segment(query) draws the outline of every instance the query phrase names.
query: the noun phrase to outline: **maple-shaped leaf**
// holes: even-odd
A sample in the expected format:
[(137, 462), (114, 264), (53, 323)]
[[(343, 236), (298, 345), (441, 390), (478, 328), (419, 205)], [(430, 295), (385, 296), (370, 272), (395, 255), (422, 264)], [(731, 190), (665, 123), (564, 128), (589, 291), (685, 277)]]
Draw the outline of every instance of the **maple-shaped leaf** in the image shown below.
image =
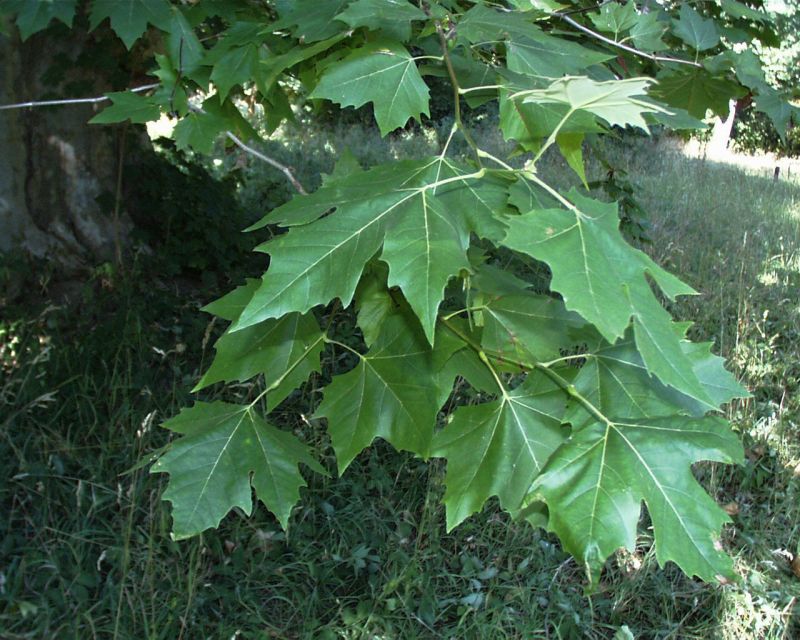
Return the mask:
[(4, 13), (16, 13), (15, 22), (20, 32), (21, 39), (25, 41), (32, 35), (48, 27), (52, 20), (56, 19), (71, 28), (76, 9), (77, 0), (4, 0), (2, 9)]
[(696, 481), (690, 468), (693, 463), (703, 460), (731, 463), (742, 462), (742, 445), (725, 421), (717, 417), (694, 418), (671, 416), (659, 418), (602, 422), (597, 421), (576, 431), (551, 457), (542, 473), (534, 482), (532, 494), (545, 500), (549, 511), (548, 528), (558, 535), (565, 549), (586, 565), (595, 585), (607, 557), (623, 546), (633, 552), (643, 500), (653, 525), (656, 555), (660, 565), (672, 560), (689, 576), (695, 575), (707, 581), (727, 581), (734, 577), (731, 559), (724, 553), (718, 540), (720, 527), (730, 519)]
[(169, 3), (165, 0), (94, 0), (91, 5), (90, 22), (90, 29), (95, 29), (105, 18), (109, 18), (111, 27), (124, 43), (129, 50), (137, 39), (146, 31), (148, 24), (162, 28), (166, 28), (171, 18)]
[(279, 20), (270, 27), (274, 30), (291, 27), (293, 35), (303, 43), (314, 43), (328, 39), (347, 29), (347, 25), (335, 18), (340, 13), (348, 6), (349, 0), (326, 0), (322, 3), (318, 0), (278, 0), (277, 5)]
[[(381, 166), (336, 180), (329, 180), (315, 193), (295, 199), (270, 214), (252, 228), (271, 222), (292, 226), (289, 231), (256, 248), (271, 255), (270, 267), (261, 286), (234, 326), (234, 331), (269, 318), (275, 318), (292, 311), (304, 313), (317, 304), (324, 304), (338, 297), (344, 306), (349, 305), (365, 264), (383, 247), (381, 259), (389, 263), (389, 284), (399, 284), (431, 341), (435, 316), (448, 278), (469, 267), (465, 257), (469, 231), (502, 237), (506, 225), (498, 218), (505, 208), (505, 180), (491, 178), (476, 182), (465, 168), (439, 157), (421, 161), (407, 161)], [(329, 215), (319, 218), (332, 208), (336, 210)]]
[(498, 296), (475, 308), (482, 311), (483, 330), (481, 344), (495, 356), (528, 362), (544, 361), (560, 357), (560, 349), (567, 349), (575, 344), (576, 340), (570, 332), (570, 328), (575, 328), (585, 324), (580, 317), (567, 311), (562, 301), (540, 294), (518, 292), (513, 294)]
[(446, 489), (444, 500), (447, 516), (447, 527), (449, 531), (472, 514), (480, 510), (489, 497), (498, 495), (502, 507), (513, 513), (519, 509), (534, 480), (552, 453), (563, 442), (565, 435), (561, 422), (565, 401), (565, 393), (542, 373), (533, 373), (518, 387), (511, 391), (503, 391), (500, 398), (492, 402), (458, 408), (445, 428), (437, 433), (433, 441), (432, 455), (447, 458)]
[(355, 368), (347, 373), (335, 376), (324, 392), (323, 400), (314, 417), (327, 419), (329, 432), (341, 474), (354, 458), (377, 437), (384, 439), (396, 448), (413, 452), (423, 457), (428, 457), (439, 404), (438, 380), (433, 365), (433, 351), (422, 333), (405, 314), (395, 313), (384, 321), (379, 337), (365, 355), (361, 355)]
[(160, 115), (160, 108), (152, 99), (129, 91), (106, 94), (112, 103), (88, 122), (92, 124), (107, 124), (121, 122), (129, 120), (133, 123), (144, 123), (158, 119)]
[(220, 101), (224, 101), (232, 87), (240, 85), (252, 79), (259, 60), (257, 47), (250, 43), (239, 47), (231, 48), (219, 57), (214, 64), (210, 79), (218, 88), (220, 96)]
[[(623, 339), (612, 345), (605, 344), (599, 348), (592, 349), (573, 382), (576, 389), (582, 396), (605, 414), (624, 419), (669, 416), (678, 413), (696, 417), (702, 417), (710, 409), (707, 405), (662, 384), (651, 377), (629, 331)], [(704, 390), (715, 405), (719, 406), (737, 397), (747, 397), (747, 393), (723, 366), (724, 360), (710, 352), (711, 343), (694, 343), (681, 339), (681, 346)], [(585, 412), (579, 404), (575, 404), (564, 418), (577, 426), (581, 426), (580, 420), (591, 421), (592, 417)]]
[(688, 4), (682, 4), (680, 10), (679, 18), (673, 21), (673, 32), (682, 40), (697, 51), (701, 51), (713, 48), (719, 43), (720, 39), (715, 22), (711, 19), (705, 19)]
[(579, 77), (567, 77), (557, 80), (545, 89), (539, 89), (520, 92), (524, 102), (538, 103), (542, 104), (553, 103), (567, 105), (570, 114), (577, 111), (585, 111), (600, 117), (610, 125), (623, 126), (631, 125), (647, 130), (647, 125), (642, 114), (657, 112), (669, 112), (665, 108), (645, 99), (648, 86), (654, 81), (649, 78), (632, 78), (599, 82), (583, 76)]
[[(211, 365), (193, 391), (201, 389), (220, 381), (245, 381), (258, 374), (262, 374), (267, 392), (267, 409), (272, 410), (295, 389), (304, 383), (313, 372), (320, 372), (320, 357), (324, 344), (323, 334), (312, 314), (290, 313), (278, 319), (267, 320), (237, 332), (226, 331), (215, 344), (216, 355)], [(230, 321), (235, 321), (245, 307), (260, 284), (258, 280), (250, 279), (247, 283), (208, 305), (203, 310)]]
[(722, 118), (726, 118), (729, 110), (729, 99), (742, 97), (745, 93), (744, 89), (732, 81), (714, 76), (704, 69), (692, 69), (688, 70), (671, 71), (659, 76), (657, 85), (653, 87), (651, 95), (669, 105), (684, 109), (691, 115), (700, 119), (705, 118), (707, 109), (711, 109), (714, 113)]
[(462, 213), (449, 207), (432, 193), (422, 191), (418, 203), (416, 199), (404, 201), (397, 209), (396, 215), (398, 219), (385, 239), (381, 259), (389, 265), (388, 286), (399, 286), (403, 291), (408, 302), (419, 318), (428, 339), (432, 342), (434, 334), (439, 305), (443, 298), (445, 286), (451, 277), (456, 275), (462, 270), (468, 271), (471, 267), (466, 255), (469, 244), (469, 229)]
[(374, 115), (382, 135), (404, 126), (410, 118), (419, 119), (421, 114), (429, 115), (429, 90), (419, 73), (414, 59), (402, 45), (388, 41), (376, 41), (359, 48), (342, 60), (328, 66), (310, 97), (328, 99), (344, 106), (359, 107), (369, 102), (373, 103)]
[(372, 30), (381, 30), (386, 35), (403, 42), (411, 38), (411, 21), (427, 20), (426, 14), (407, 0), (356, 0), (347, 7), (345, 11), (336, 16), (336, 19), (345, 22), (352, 28), (366, 27)]
[(638, 23), (639, 19), (634, 1), (620, 3), (614, 2), (603, 4), (598, 13), (590, 13), (589, 17), (592, 21), (598, 30), (614, 34), (615, 38), (625, 31), (633, 27)]
[(626, 243), (619, 230), (619, 217), (617, 203), (607, 204), (586, 197), (573, 190), (568, 195), (574, 205), (569, 209), (535, 210), (509, 220), (509, 230), (504, 245), (547, 263), (552, 272), (552, 289), (562, 294), (566, 307), (575, 311), (594, 325), (607, 340), (612, 343), (623, 335), (632, 316), (637, 346), (649, 370), (663, 382), (713, 408), (713, 402), (701, 385), (680, 346), (680, 340), (673, 330), (671, 319), (655, 297), (645, 276), (649, 274), (669, 297), (694, 293), (692, 289), (658, 266), (647, 256)]
[(641, 50), (653, 52), (663, 51), (670, 47), (661, 39), (668, 27), (665, 23), (659, 20), (659, 16), (657, 12), (651, 12), (646, 14), (642, 14), (637, 17), (637, 21), (630, 31), (630, 37), (635, 47)]
[(299, 499), (299, 487), (306, 485), (297, 467), (301, 463), (320, 473), (327, 473), (294, 435), (280, 430), (262, 419), (252, 407), (235, 405), (217, 401), (212, 403), (199, 402), (165, 422), (163, 426), (183, 436), (172, 443), (168, 451), (158, 459), (151, 469), (151, 473), (169, 473), (171, 478), (162, 499), (172, 502), (173, 527), (172, 534), (174, 539), (186, 538), (218, 525), (222, 518), (235, 506), (249, 515), (253, 507), (252, 491), (278, 519), (285, 529), (292, 508)]

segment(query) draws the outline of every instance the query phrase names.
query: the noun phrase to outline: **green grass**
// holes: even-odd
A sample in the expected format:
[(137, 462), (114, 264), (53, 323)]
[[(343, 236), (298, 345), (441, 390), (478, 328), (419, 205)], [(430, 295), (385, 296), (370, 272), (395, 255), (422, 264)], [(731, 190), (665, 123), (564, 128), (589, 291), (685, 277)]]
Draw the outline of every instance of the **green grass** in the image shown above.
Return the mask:
[[(754, 396), (728, 409), (747, 446), (747, 463), (739, 468), (705, 465), (696, 469), (715, 498), (738, 512), (724, 539), (744, 580), (740, 586), (714, 587), (684, 577), (674, 566), (658, 569), (645, 528), (636, 551), (610, 560), (597, 595), (584, 597), (582, 572), (549, 535), (512, 522), (493, 505), (448, 535), (444, 529), (442, 464), (424, 463), (379, 444), (362, 454), (342, 478), (312, 477), (286, 534), (261, 506), (251, 518), (232, 513), (218, 530), (178, 544), (169, 539), (169, 507), (159, 501), (165, 480), (133, 465), (168, 441), (158, 423), (190, 402), (188, 391), (210, 356), (210, 339), (218, 332), (197, 309), (209, 294), (150, 279), (133, 282), (108, 273), (84, 285), (79, 305), (41, 310), (4, 308), (0, 331), (0, 638), (186, 638), (612, 638), (624, 624), (636, 638), (792, 638), (800, 636), (800, 580), (790, 572), (785, 554), (800, 552), (800, 293), (800, 185), (766, 179), (737, 168), (684, 158), (667, 147), (636, 142), (608, 153), (641, 189), (638, 198), (651, 217), (649, 252), (703, 294), (673, 307), (679, 317), (695, 320), (694, 338), (713, 339)], [(436, 134), (399, 136), (387, 142), (356, 127), (272, 144), (272, 152), (301, 169), (302, 179), (312, 185), (347, 145), (364, 161), (436, 150)], [(252, 209), (262, 206), (265, 186), (278, 184), (258, 166), (243, 185), (243, 199)], [(327, 465), (333, 462), (323, 431), (286, 413), (287, 424), (308, 436)], [(563, 163), (552, 157), (544, 173), (561, 182), (571, 179)], [(302, 410), (316, 398), (313, 385), (293, 401)], [(268, 200), (273, 203), (288, 196), (276, 185)], [(225, 393), (245, 397), (251, 390), (243, 384)]]

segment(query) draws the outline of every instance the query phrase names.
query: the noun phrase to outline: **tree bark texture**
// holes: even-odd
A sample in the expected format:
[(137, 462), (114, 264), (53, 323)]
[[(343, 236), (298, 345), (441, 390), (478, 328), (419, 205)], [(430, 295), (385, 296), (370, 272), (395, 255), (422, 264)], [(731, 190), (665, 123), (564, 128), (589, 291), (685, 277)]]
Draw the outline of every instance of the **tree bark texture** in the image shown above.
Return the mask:
[[(65, 270), (74, 271), (119, 257), (131, 225), (119, 201), (119, 170), (124, 129), (120, 127), (92, 126), (86, 123), (99, 108), (94, 105), (67, 105), (0, 111), (0, 146), (3, 156), (0, 160), (0, 253), (16, 250), (51, 261)], [(0, 104), (67, 97), (71, 95), (94, 96), (109, 90), (109, 83), (98, 70), (103, 60), (95, 60), (97, 66), (86, 65), (85, 52), (89, 50), (91, 36), (78, 30), (66, 30), (51, 38), (46, 30), (22, 44), (16, 36), (0, 36)]]

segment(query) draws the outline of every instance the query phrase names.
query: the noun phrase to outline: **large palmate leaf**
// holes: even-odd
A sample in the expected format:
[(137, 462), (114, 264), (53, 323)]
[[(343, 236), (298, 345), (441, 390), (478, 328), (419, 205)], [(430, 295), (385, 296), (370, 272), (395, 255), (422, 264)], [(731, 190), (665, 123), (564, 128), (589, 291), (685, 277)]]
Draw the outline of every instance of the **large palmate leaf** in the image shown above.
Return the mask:
[[(257, 248), (271, 255), (271, 264), (264, 281), (234, 326), (233, 331), (291, 312), (304, 313), (317, 304), (324, 304), (337, 297), (346, 305), (350, 303), (365, 264), (383, 246), (382, 260), (388, 262), (390, 284), (399, 284), (431, 341), (436, 314), (448, 278), (469, 266), (465, 259), (469, 231), (502, 237), (504, 224), (498, 217), (505, 210), (502, 180), (489, 180), (473, 189), (467, 169), (452, 162), (435, 159), (379, 167), (338, 180), (330, 180), (314, 194), (296, 199), (278, 209), (255, 228), (271, 220), (294, 228)], [(336, 210), (328, 216), (318, 218), (333, 206)]]
[(646, 130), (647, 126), (642, 114), (668, 111), (649, 100), (645, 99), (648, 86), (653, 82), (648, 78), (634, 78), (597, 82), (587, 77), (568, 77), (557, 80), (545, 89), (525, 91), (520, 93), (524, 98), (524, 102), (545, 104), (550, 103), (566, 105), (571, 112), (578, 111), (585, 111), (600, 117), (610, 125), (624, 126), (633, 125)]
[(353, 27), (366, 27), (373, 30), (381, 30), (386, 35), (397, 39), (402, 42), (407, 41), (411, 35), (411, 22), (427, 19), (426, 13), (406, 0), (356, 0), (349, 5), (345, 11), (335, 17)]
[(293, 35), (302, 43), (314, 43), (328, 39), (347, 28), (345, 23), (334, 18), (345, 9), (350, 0), (327, 0), (323, 2), (316, 0), (278, 0), (277, 5), (280, 19), (273, 25), (273, 29), (282, 29), (291, 26)]
[(469, 229), (464, 218), (459, 211), (450, 208), (432, 193), (422, 192), (420, 196), (421, 202), (407, 201), (401, 204), (396, 213), (398, 220), (385, 240), (381, 257), (389, 266), (388, 286), (399, 286), (405, 293), (407, 300), (419, 318), (428, 339), (432, 341), (439, 306), (448, 280), (462, 270), (468, 271), (471, 267), (466, 255), (469, 244)]
[(701, 460), (735, 463), (743, 459), (742, 446), (723, 419), (710, 417), (693, 419), (682, 415), (631, 421), (595, 422), (578, 430), (551, 457), (542, 473), (534, 482), (534, 496), (543, 498), (549, 509), (549, 528), (558, 535), (566, 549), (585, 564), (596, 582), (606, 558), (621, 546), (633, 551), (642, 500), (646, 505), (654, 529), (656, 555), (661, 564), (672, 560), (685, 572), (708, 581), (726, 581), (734, 577), (731, 559), (724, 553), (717, 538), (721, 525), (730, 520), (725, 513), (707, 494), (692, 475), (691, 464)]
[(341, 61), (328, 67), (312, 93), (312, 97), (329, 99), (344, 106), (359, 107), (372, 101), (376, 121), (383, 135), (405, 125), (410, 118), (419, 119), (421, 114), (428, 115), (429, 90), (419, 73), (415, 61), (402, 45), (388, 41), (371, 43), (355, 51)]
[[(658, 382), (650, 376), (640, 354), (636, 348), (632, 335), (628, 334), (623, 340), (593, 350), (573, 381), (574, 386), (581, 395), (605, 414), (627, 419), (637, 419), (652, 416), (669, 416), (678, 413), (698, 417), (703, 416), (708, 410), (708, 406)], [(711, 343), (697, 344), (682, 339), (681, 346), (706, 393), (715, 405), (721, 405), (737, 397), (746, 397), (747, 393), (723, 366), (723, 359), (710, 353)], [(564, 418), (577, 425), (593, 419), (576, 403)]]
[[(107, 17), (110, 21), (110, 25), (129, 50), (133, 44), (146, 30), (149, 23), (164, 29), (169, 22), (170, 16), (169, 3), (165, 0), (94, 0), (91, 5), (90, 22), (90, 28), (94, 29)], [(62, 0), (56, 0), (60, 4), (64, 4)]]
[(666, 73), (660, 77), (651, 94), (669, 105), (685, 109), (690, 115), (701, 119), (705, 117), (707, 109), (711, 109), (714, 113), (722, 118), (727, 117), (729, 109), (729, 99), (743, 96), (745, 91), (729, 80), (717, 77), (702, 69), (693, 69), (686, 71), (677, 71)]
[(250, 407), (219, 402), (207, 403), (199, 402), (163, 424), (167, 428), (182, 435), (152, 467), (151, 473), (170, 473), (170, 480), (163, 498), (173, 504), (173, 538), (178, 539), (189, 537), (217, 525), (232, 508), (238, 507), (250, 515), (253, 505), (252, 490), (283, 525), (287, 526), (291, 509), (299, 498), (299, 487), (306, 485), (297, 467), (300, 462), (321, 474), (325, 471), (296, 437), (266, 422)]
[(324, 393), (324, 398), (315, 415), (319, 418), (327, 418), (329, 432), (341, 474), (354, 458), (377, 437), (383, 438), (397, 448), (414, 452), (423, 457), (428, 456), (441, 394), (437, 388), (438, 380), (433, 364), (434, 360), (433, 351), (422, 334), (405, 315), (393, 314), (384, 321), (379, 337), (353, 370), (335, 377)]
[(541, 373), (535, 373), (528, 376), (524, 383), (512, 391), (503, 393), (498, 400), (474, 406), (461, 407), (455, 411), (450, 422), (434, 439), (432, 455), (447, 458), (446, 492), (444, 497), (447, 513), (448, 531), (479, 510), (490, 496), (498, 496), (502, 507), (514, 513), (518, 511), (535, 478), (553, 452), (564, 440), (564, 430), (561, 425), (565, 397), (562, 390)]
[(624, 333), (632, 316), (637, 346), (649, 370), (663, 382), (713, 408), (713, 403), (703, 388), (682, 351), (669, 316), (656, 299), (645, 276), (649, 274), (669, 297), (693, 293), (692, 289), (662, 269), (643, 253), (628, 246), (619, 232), (618, 205), (602, 203), (583, 196), (573, 190), (569, 195), (574, 205), (569, 209), (535, 210), (509, 220), (509, 231), (504, 243), (508, 247), (528, 254), (547, 263), (552, 271), (552, 288), (562, 294), (566, 306), (590, 321), (608, 341), (613, 342)]
[(16, 24), (19, 29), (21, 38), (25, 40), (32, 35), (48, 27), (53, 19), (58, 20), (70, 27), (76, 12), (77, 0), (5, 0), (0, 8), (5, 13), (16, 13)]

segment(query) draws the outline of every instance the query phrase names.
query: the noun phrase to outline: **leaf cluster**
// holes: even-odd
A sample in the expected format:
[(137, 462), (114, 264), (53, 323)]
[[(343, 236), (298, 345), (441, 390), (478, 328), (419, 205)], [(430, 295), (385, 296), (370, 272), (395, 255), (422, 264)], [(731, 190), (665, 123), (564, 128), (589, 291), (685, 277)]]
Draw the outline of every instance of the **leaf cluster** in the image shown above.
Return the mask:
[[(369, 103), (382, 135), (430, 114), (429, 78), (446, 79), (452, 92), (453, 130), (438, 155), (364, 168), (347, 157), (312, 194), (299, 195), (249, 228), (273, 231), (255, 250), (270, 257), (267, 271), (205, 308), (230, 323), (197, 390), (218, 383), (257, 379), (260, 391), (245, 404), (198, 402), (163, 425), (180, 435), (152, 469), (169, 474), (175, 538), (189, 537), (217, 524), (234, 506), (250, 514), (254, 493), (286, 527), (304, 481), (300, 466), (324, 474), (302, 437), (280, 425), (276, 407), (308, 379), (322, 385), (322, 400), (307, 420), (326, 424), (340, 473), (377, 437), (423, 458), (445, 458), (447, 527), (456, 527), (494, 496), (509, 514), (555, 532), (595, 584), (606, 559), (619, 547), (633, 548), (644, 503), (652, 523), (657, 557), (705, 580), (725, 582), (736, 577), (718, 538), (727, 517), (695, 480), (691, 466), (699, 461), (740, 462), (743, 454), (738, 439), (718, 413), (721, 405), (746, 394), (708, 345), (686, 340), (687, 324), (675, 322), (663, 303), (695, 292), (623, 238), (618, 204), (589, 196), (583, 158), (585, 143), (621, 128), (698, 129), (708, 113), (726, 116), (729, 100), (750, 96), (784, 134), (798, 112), (765, 82), (758, 56), (732, 45), (773, 34), (766, 14), (736, 0), (724, 0), (701, 13), (688, 5), (610, 2), (597, 7), (567, 0), (493, 2), (377, 0), (278, 0), (267, 4), (233, 0), (170, 3), (165, 0), (94, 1), (89, 7), (92, 26), (107, 20), (128, 48), (149, 29), (162, 32), (163, 47), (152, 62), (159, 87), (150, 94), (119, 92), (93, 122), (150, 121), (167, 112), (177, 117), (176, 146), (207, 154), (215, 138), (227, 131), (245, 139), (256, 135), (239, 109), (258, 104), (271, 128), (293, 118), (297, 97), (358, 108)], [(526, 159), (520, 169), (478, 147), (462, 120), (462, 107), (498, 101), (500, 130)], [(55, 19), (69, 22), (68, 3), (11, 3), (23, 38)], [(537, 174), (537, 163), (549, 148), (557, 148), (586, 188), (561, 193)], [(503, 269), (503, 256), (515, 255), (550, 275), (544, 288)], [(344, 339), (330, 331), (337, 314), (354, 312), (359, 333)], [(485, 401), (463, 407), (454, 402), (454, 384), (473, 386)], [(448, 152), (453, 136), (463, 136), (473, 155), (469, 161), (455, 160)], [(323, 367), (323, 352), (352, 365), (345, 373)]]

